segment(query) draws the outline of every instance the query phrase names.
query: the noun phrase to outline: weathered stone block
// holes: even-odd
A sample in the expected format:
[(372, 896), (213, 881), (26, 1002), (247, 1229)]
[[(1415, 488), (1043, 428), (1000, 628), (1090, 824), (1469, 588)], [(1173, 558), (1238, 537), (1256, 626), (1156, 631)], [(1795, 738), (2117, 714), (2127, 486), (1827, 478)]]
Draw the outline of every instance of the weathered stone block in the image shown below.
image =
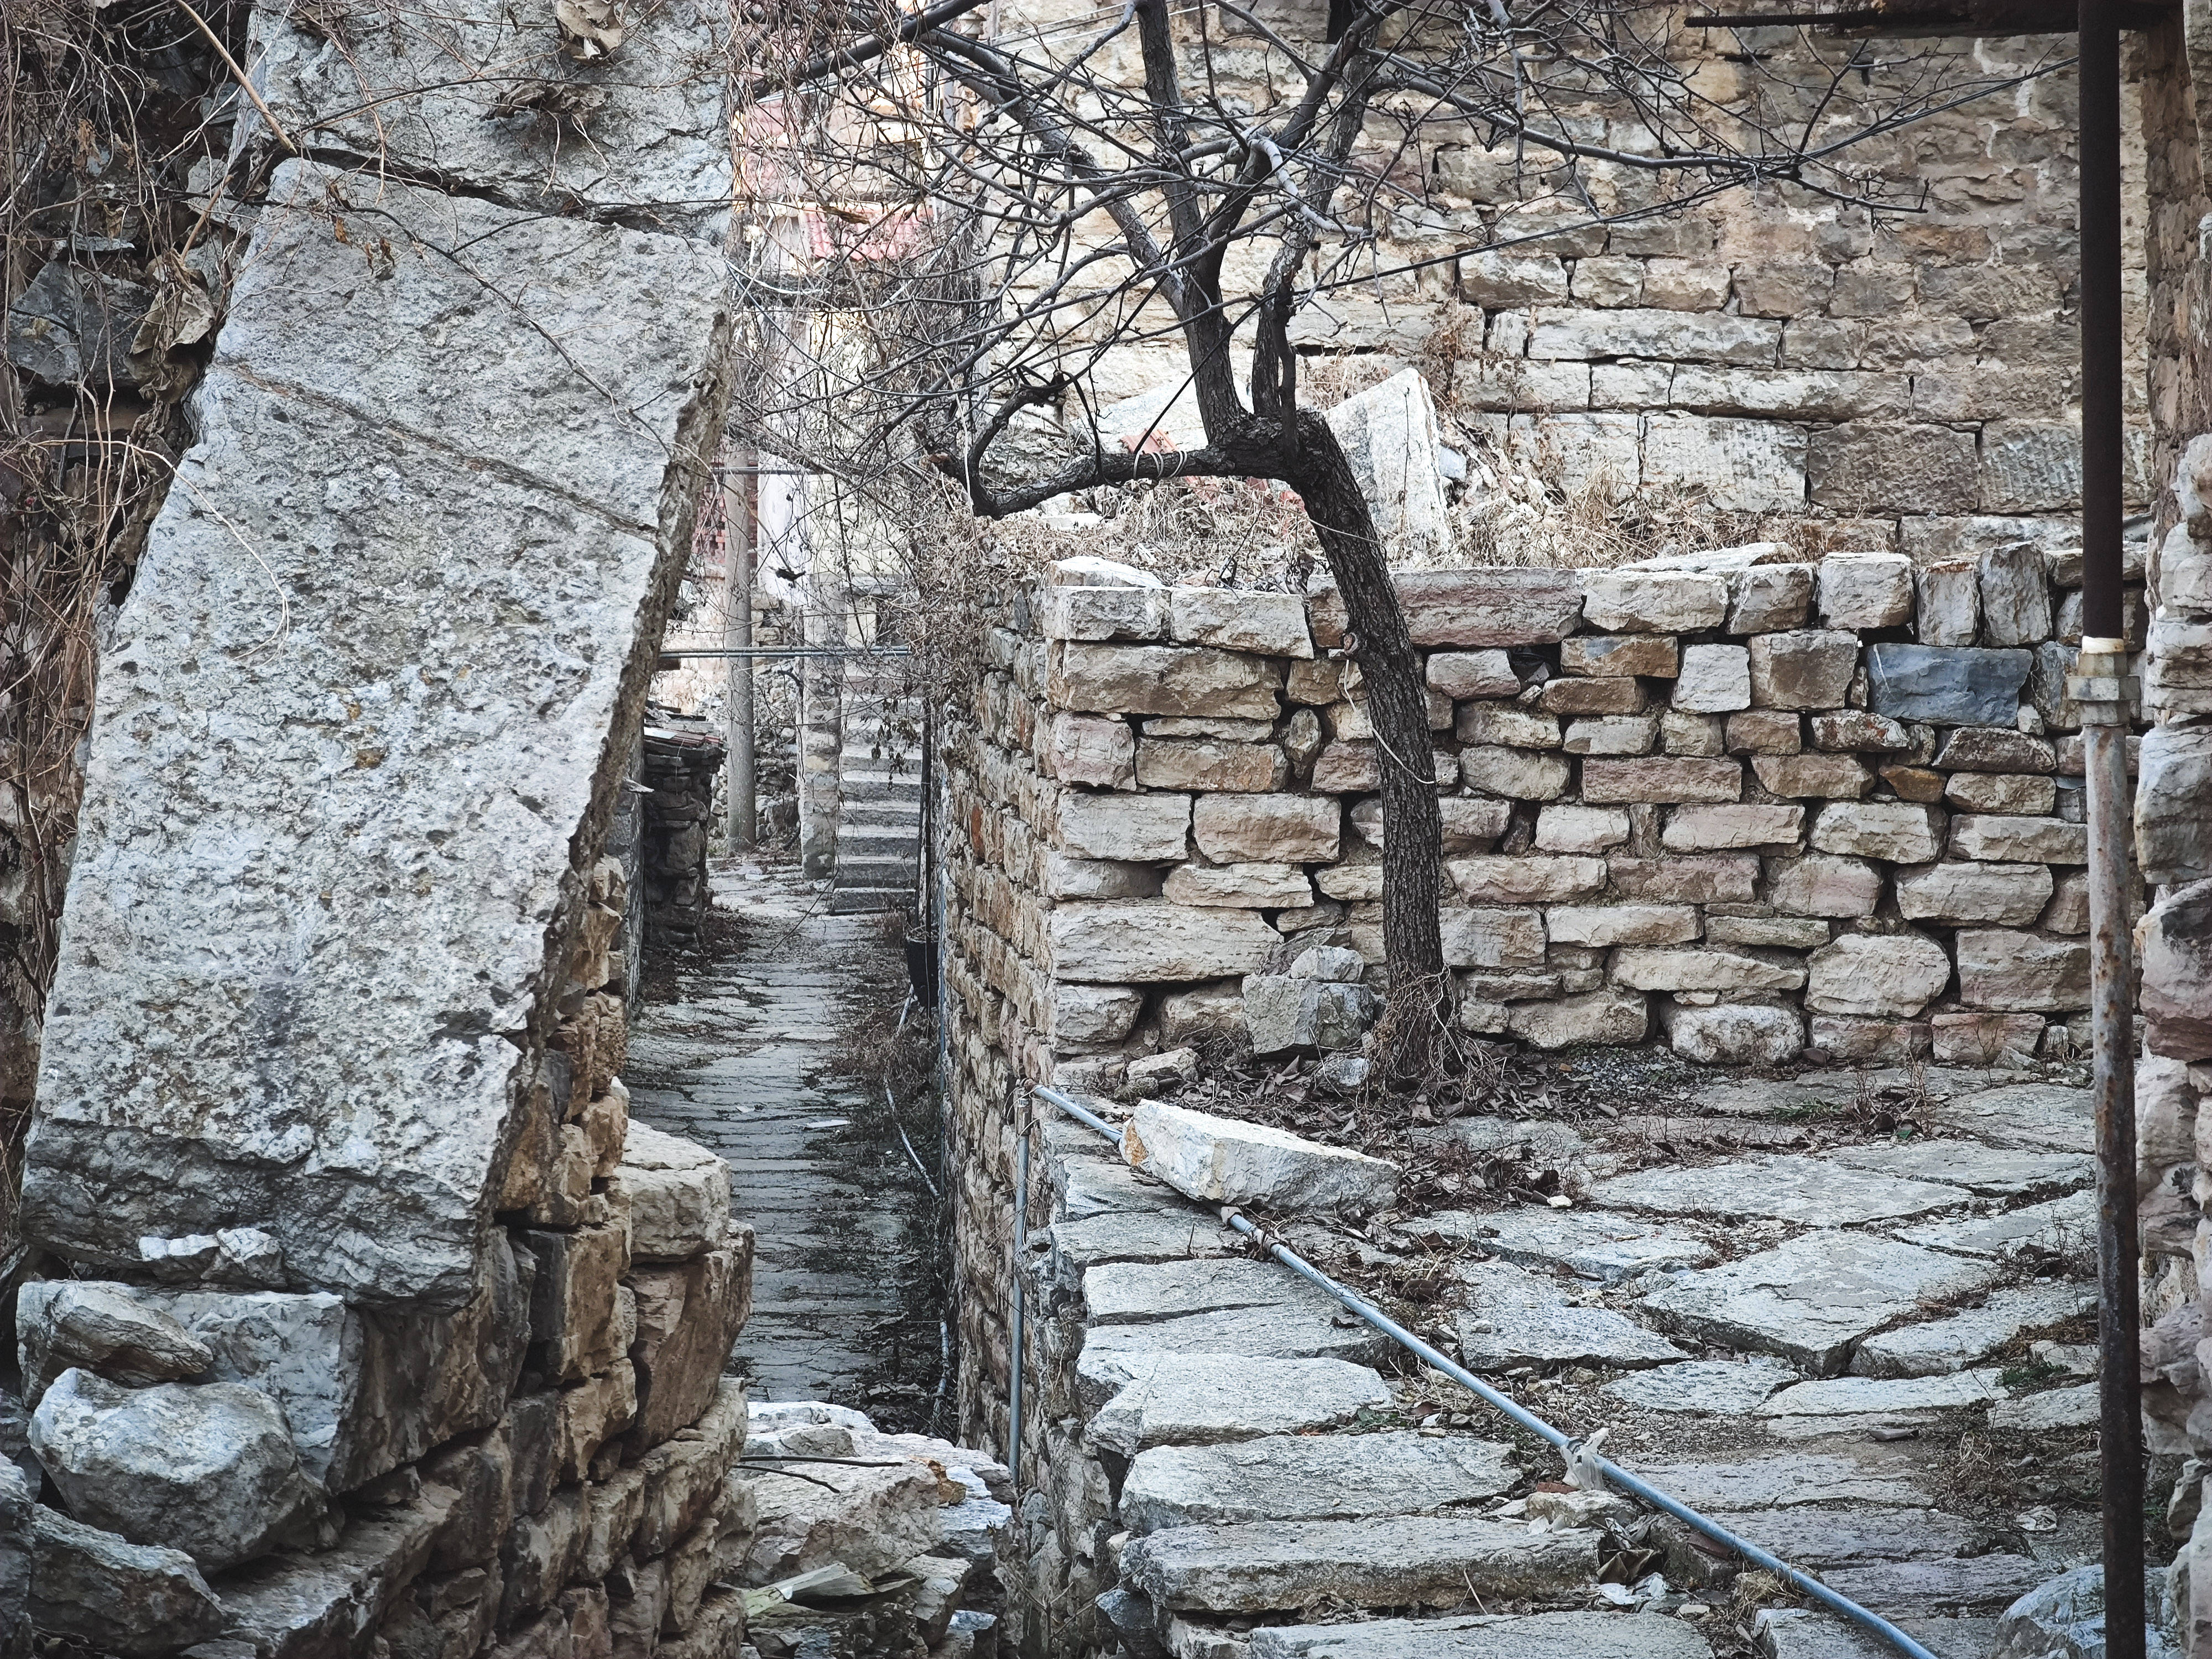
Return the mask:
[(1068, 791), (1059, 802), (1059, 847), (1069, 853), (1089, 859), (1123, 861), (1180, 860), (1185, 856), (1193, 811), (1190, 795), (1181, 793), (1129, 793)]
[(1923, 645), (1941, 647), (1969, 647), (1976, 643), (1980, 619), (1979, 580), (1976, 561), (1954, 557), (1923, 566), (1915, 571), (1917, 639)]
[(1800, 753), (1803, 746), (1801, 714), (1792, 711), (1756, 709), (1730, 715), (1724, 725), (1724, 740), (1727, 753), (1779, 755)]
[(1646, 701), (1642, 686), (1634, 678), (1613, 677), (1608, 678), (1570, 677), (1551, 678), (1542, 688), (1539, 706), (1547, 714), (1571, 716), (1583, 715), (1626, 715), (1642, 712)]
[(1596, 854), (1626, 843), (1630, 839), (1630, 817), (1626, 809), (1560, 804), (1546, 805), (1539, 811), (1534, 843), (1539, 851), (1558, 854)]
[(1893, 421), (1851, 422), (1814, 433), (1808, 443), (1806, 466), (1809, 499), (1815, 504), (1845, 514), (1972, 513), (1978, 499), (1978, 459), (1973, 435), (1942, 425), (1899, 425)]
[(1048, 676), (1048, 694), (1056, 708), (1098, 713), (1273, 719), (1279, 714), (1283, 670), (1271, 659), (1200, 647), (1121, 645), (1070, 642), (1055, 648)]
[(1730, 634), (1749, 635), (1801, 629), (1808, 619), (1814, 587), (1814, 567), (1803, 564), (1778, 564), (1751, 567), (1735, 574), (1731, 579), (1733, 595), (1726, 627)]
[(1451, 969), (1505, 969), (1540, 967), (1546, 961), (1547, 936), (1542, 911), (1530, 908), (1465, 908), (1446, 905), (1439, 915), (1444, 963)]
[(1762, 915), (1707, 914), (1705, 935), (1709, 943), (1810, 951), (1827, 944), (1832, 933), (1828, 923), (1823, 920)]
[(232, 1622), (190, 1556), (175, 1548), (131, 1544), (120, 1536), (40, 1506), (33, 1509), (27, 1613), (31, 1627), (52, 1636), (79, 1638), (100, 1650), (135, 1659), (149, 1659), (222, 1634)]
[(1103, 899), (1156, 897), (1159, 895), (1164, 874), (1156, 864), (1082, 859), (1054, 849), (1046, 854), (1043, 891), (1051, 899)]
[(1722, 644), (1692, 644), (1683, 649), (1680, 673), (1672, 696), (1673, 708), (1684, 712), (1720, 714), (1746, 709), (1751, 706), (1752, 690), (1747, 647)]
[(1253, 911), (1220, 908), (1199, 908), (1159, 902), (1066, 902), (1054, 908), (1047, 921), (1048, 969), (1059, 978), (1078, 982), (1130, 983), (1205, 980), (1256, 971), (1262, 967), (1280, 935)]
[(630, 1270), (630, 1242), (627, 1228), (608, 1224), (570, 1231), (529, 1231), (519, 1234), (519, 1243), (533, 1256), (537, 1267), (531, 1278), (530, 1313), (532, 1341), (538, 1352), (538, 1367), (550, 1382), (568, 1383), (606, 1369), (627, 1352), (629, 1333), (620, 1330), (617, 1313), (617, 1288)]
[(1563, 755), (1528, 749), (1501, 747), (1469, 747), (1459, 757), (1459, 773), (1468, 787), (1507, 799), (1554, 801), (1568, 793), (1574, 763)]
[(1169, 629), (1176, 642), (1295, 659), (1311, 659), (1314, 653), (1303, 596), (1292, 593), (1206, 587), (1176, 586), (1168, 591)]
[(1868, 629), (1902, 625), (1912, 619), (1914, 594), (1911, 562), (1901, 556), (1884, 554), (1837, 554), (1829, 556), (1818, 566), (1819, 609), (1823, 623), (1831, 629)]
[(1965, 812), (2039, 816), (2051, 814), (2056, 806), (2057, 794), (2055, 781), (2047, 775), (2006, 775), (1989, 773), (1960, 773), (1948, 780), (1945, 790), (1946, 802)]
[(1815, 850), (1842, 855), (1881, 860), (1895, 863), (1918, 863), (1936, 860), (1943, 848), (1944, 815), (1937, 809), (1902, 802), (1878, 801), (1835, 802), (1820, 809), (1808, 838)]
[(1697, 910), (1687, 905), (1554, 905), (1544, 913), (1544, 926), (1552, 943), (1601, 948), (1624, 945), (1657, 945), (1680, 944), (1698, 939), (1701, 928)]
[(2054, 884), (2049, 867), (2036, 864), (1950, 861), (1896, 872), (1899, 913), (1909, 920), (1926, 920), (1947, 923), (2027, 927), (2035, 922), (2051, 897)]
[[(1546, 568), (1493, 566), (1461, 569), (1404, 572), (1395, 579), (1413, 641), (1417, 647), (1490, 647), (1553, 643), (1571, 634), (1582, 606), (1582, 590), (1575, 572)], [(1341, 598), (1332, 587), (1308, 601), (1314, 642), (1330, 648), (1341, 644), (1345, 623)]]
[(754, 1240), (750, 1227), (732, 1227), (719, 1244), (679, 1265), (640, 1268), (631, 1281), (636, 1295), (636, 1339), (632, 1352), (637, 1368), (637, 1406), (629, 1439), (633, 1455), (666, 1442), (699, 1420), (716, 1400), (731, 1349), (750, 1310)]
[(1679, 634), (1722, 626), (1728, 611), (1728, 586), (1722, 577), (1683, 571), (1630, 568), (1582, 572), (1584, 592), (1583, 615), (1592, 627), (1608, 633)]
[(1863, 796), (1873, 784), (1873, 776), (1854, 754), (1798, 753), (1773, 755), (1754, 754), (1750, 757), (1753, 772), (1761, 787), (1771, 794), (1800, 799), (1856, 799)]
[(1649, 1007), (1646, 997), (1621, 987), (1609, 985), (1591, 992), (1547, 1001), (1516, 1003), (1509, 1010), (1508, 1028), (1511, 1035), (1540, 1048), (1553, 1049), (1581, 1045), (1623, 1046), (1643, 1042), (1649, 1030)]
[(1157, 739), (1147, 737), (1137, 745), (1136, 769), (1138, 782), (1147, 789), (1265, 793), (1281, 788), (1288, 778), (1289, 759), (1282, 749), (1272, 744), (1239, 743), (1206, 739)]
[(1953, 965), (1940, 943), (1920, 933), (1905, 933), (1892, 935), (1844, 934), (1811, 957), (1806, 992), (1806, 1007), (1819, 1013), (1850, 1017), (1909, 1018), (1917, 1014), (1950, 983)]
[(2051, 818), (1961, 814), (1952, 820), (1949, 847), (1953, 856), (1969, 860), (2081, 865), (2087, 863), (2087, 826)]
[(1664, 857), (1647, 859), (1613, 855), (1606, 861), (1613, 897), (1648, 902), (1745, 902), (1753, 899), (1760, 864), (1756, 856), (1735, 854), (1687, 855), (1671, 854)]
[(1937, 1064), (1979, 1066), (2003, 1063), (2008, 1058), (2020, 1062), (2032, 1060), (2045, 1025), (2044, 1017), (2037, 1014), (1963, 1012), (1935, 1014), (1930, 1019), (1933, 1056)]
[(1559, 747), (1561, 729), (1556, 717), (1506, 703), (1480, 702), (1463, 704), (1457, 710), (1456, 735), (1465, 744), (1546, 750)]
[(1797, 1060), (1804, 1046), (1804, 1019), (1795, 1009), (1743, 1005), (1696, 1008), (1662, 1005), (1662, 1021), (1673, 1051), (1698, 1064), (1740, 1066), (1781, 1066)]
[(2050, 740), (2022, 732), (2013, 727), (1966, 727), (1948, 731), (1935, 758), (1936, 766), (1952, 772), (2008, 773), (2048, 773), (2056, 769), (2056, 750)]
[(1185, 863), (1167, 872), (1162, 896), (1178, 904), (1262, 908), (1297, 908), (1313, 902), (1312, 883), (1303, 870), (1289, 864), (1244, 863), (1213, 866)]
[(1739, 993), (1795, 991), (1806, 983), (1806, 969), (1731, 950), (1714, 948), (1626, 947), (1615, 953), (1610, 974), (1615, 983), (1642, 991)]
[(1217, 862), (1334, 862), (1340, 852), (1341, 805), (1334, 796), (1206, 794), (1196, 800), (1190, 823), (1199, 851)]
[(1606, 884), (1607, 863), (1602, 858), (1490, 855), (1447, 861), (1446, 872), (1463, 898), (1472, 904), (1521, 904), (1559, 902), (1596, 893)]
[(33, 1280), (19, 1291), (15, 1319), (24, 1400), (34, 1406), (47, 1386), (65, 1370), (80, 1366), (112, 1382), (139, 1386), (195, 1376), (214, 1364), (214, 1352), (167, 1312), (139, 1301), (127, 1287), (66, 1280)]
[(1758, 707), (1786, 709), (1819, 709), (1842, 707), (1858, 664), (1859, 641), (1855, 634), (1839, 630), (1802, 629), (1753, 635), (1747, 641), (1753, 702)]
[(216, 1382), (191, 1387), (169, 1382), (139, 1389), (120, 1388), (82, 1370), (71, 1370), (48, 1389), (31, 1421), (31, 1447), (78, 1517), (135, 1542), (183, 1551), (205, 1572), (221, 1570), (315, 1536), (326, 1518), (326, 1499), (301, 1469), (282, 1412), (268, 1395), (240, 1383)]
[(1882, 887), (1882, 877), (1872, 866), (1859, 859), (1813, 854), (1797, 858), (1768, 860), (1769, 902), (1784, 915), (1844, 919), (1872, 916), (1879, 902)]
[(2163, 725), (2144, 734), (2135, 804), (2136, 853), (2145, 880), (2158, 884), (2179, 884), (2212, 878), (2212, 727)]
[(1659, 726), (1667, 754), (1711, 758), (1727, 754), (1724, 720), (1717, 714), (1692, 713), (1669, 708), (1659, 714)]
[(1869, 696), (1874, 711), (1901, 719), (1942, 726), (1985, 726), (2010, 723), (2014, 718), (2031, 662), (2030, 652), (1878, 642), (1868, 647)]
[(1979, 560), (1978, 574), (1983, 643), (1995, 647), (2036, 645), (2051, 637), (2052, 623), (2051, 592), (2044, 556), (2032, 543), (2022, 542), (1984, 553)]
[(1064, 782), (1114, 789), (1131, 781), (1134, 777), (1135, 734), (1127, 721), (1063, 713), (1053, 716), (1041, 758), (1044, 773)]
[(1360, 984), (1328, 981), (1297, 974), (1284, 975), (1252, 975), (1244, 979), (1243, 1021), (1255, 1054), (1264, 1056), (1294, 1052), (1328, 1052), (1357, 1048), (1379, 1009), (1375, 995)]
[(1522, 689), (1504, 650), (1492, 650), (1433, 653), (1426, 659), (1425, 684), (1431, 690), (1455, 701), (1486, 697), (1512, 697)]
[(2149, 1020), (2148, 1048), (2154, 1054), (2190, 1061), (2212, 1060), (2212, 882), (2197, 882), (2170, 892), (2146, 915), (2140, 930), (2142, 986), (2141, 1009)]
[(1967, 1007), (2016, 1012), (2075, 1012), (2089, 1006), (2089, 957), (2087, 945), (2078, 941), (2049, 939), (2022, 932), (1962, 928), (1955, 937), (1960, 1002)]
[(728, 1165), (718, 1156), (684, 1139), (635, 1123), (629, 1133), (622, 1163), (609, 1186), (615, 1202), (629, 1210), (631, 1255), (640, 1261), (682, 1261), (722, 1241), (731, 1214), (731, 1177)]
[(1699, 853), (1750, 848), (1795, 847), (1802, 831), (1806, 809), (1797, 805), (1738, 804), (1717, 805), (1685, 805), (1670, 813), (1662, 834), (1662, 846), (1669, 852)]
[(1913, 739), (1900, 722), (1860, 710), (1813, 714), (1810, 722), (1814, 746), (1823, 751), (1889, 752), (1912, 750)]
[(1364, 1213), (1388, 1207), (1396, 1197), (1401, 1172), (1394, 1164), (1343, 1148), (1324, 1146), (1273, 1128), (1147, 1100), (1140, 1103), (1124, 1130), (1121, 1152), (1131, 1167), (1147, 1172), (1188, 1195), (1210, 1204), (1262, 1204), (1272, 1212), (1286, 1215), (1335, 1211)]
[(1734, 758), (1666, 757), (1638, 759), (1590, 759), (1583, 765), (1583, 795), (1589, 804), (1625, 803), (1678, 803), (1735, 801), (1741, 799), (1743, 778), (1741, 763)]
[(1561, 667), (1566, 674), (1595, 677), (1624, 677), (1647, 676), (1672, 678), (1679, 672), (1680, 645), (1674, 636), (1644, 634), (1574, 635), (1561, 642)]
[(1154, 586), (1055, 586), (1045, 587), (1039, 596), (1039, 621), (1045, 639), (1061, 641), (1158, 641), (1166, 630), (1169, 608), (1167, 590)]
[(1660, 719), (1649, 714), (1603, 716), (1572, 721), (1567, 727), (1562, 746), (1566, 753), (1577, 755), (1633, 756), (1649, 753), (1656, 739), (1660, 726)]
[[(157, 522), (113, 639), (90, 734), (90, 770), (24, 1200), (29, 1233), (86, 1262), (137, 1264), (140, 1241), (255, 1227), (272, 1239), (264, 1285), (454, 1305), (469, 1296), (523, 1057), (506, 1041), (555, 990), (578, 836), (611, 811), (622, 762), (610, 735), (641, 698), (720, 417), (728, 327), (719, 252), (690, 242), (284, 162), (276, 171), (205, 380), (199, 437)], [(331, 212), (374, 223), (396, 250), (389, 280), (363, 282), (361, 251), (331, 240)], [(402, 606), (388, 628), (360, 625), (363, 592), (420, 593), (434, 567), (436, 601)], [(725, 200), (727, 148), (709, 141), (696, 154), (700, 200)], [(271, 584), (286, 595), (286, 626), (268, 638)], [(568, 167), (532, 157), (526, 192)], [(240, 763), (207, 766), (210, 732)], [(581, 163), (597, 179), (638, 175), (605, 161)], [(317, 811), (298, 812), (302, 779), (313, 779)], [(486, 307), (486, 284), (527, 301)], [(95, 1198), (82, 1172), (111, 1171)]]

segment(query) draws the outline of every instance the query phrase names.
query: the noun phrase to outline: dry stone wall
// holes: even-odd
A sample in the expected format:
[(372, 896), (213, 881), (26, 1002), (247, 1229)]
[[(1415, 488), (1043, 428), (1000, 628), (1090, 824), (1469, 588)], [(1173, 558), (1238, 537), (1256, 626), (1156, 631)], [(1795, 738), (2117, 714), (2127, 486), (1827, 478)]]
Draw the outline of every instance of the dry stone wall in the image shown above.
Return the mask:
[[(2080, 557), (2021, 544), (1916, 565), (1898, 555), (1841, 554), (1807, 564), (1771, 544), (1594, 571), (1504, 567), (1406, 573), (1398, 584), (1429, 690), (1447, 878), (1439, 915), (1462, 1026), (1542, 1048), (1662, 1040), (1698, 1062), (2005, 1063), (2082, 1045), (2089, 982), (2081, 742), (2063, 683), (2078, 635)], [(1122, 568), (1079, 560), (1030, 594), (991, 639), (991, 666), (948, 741), (949, 981), (968, 1431), (1002, 1444), (1015, 1092), (1023, 1081), (1142, 1095), (1189, 1075), (1209, 1043), (1247, 1044), (1263, 1055), (1355, 1051), (1382, 984), (1380, 762), (1334, 597), (1161, 586)]]

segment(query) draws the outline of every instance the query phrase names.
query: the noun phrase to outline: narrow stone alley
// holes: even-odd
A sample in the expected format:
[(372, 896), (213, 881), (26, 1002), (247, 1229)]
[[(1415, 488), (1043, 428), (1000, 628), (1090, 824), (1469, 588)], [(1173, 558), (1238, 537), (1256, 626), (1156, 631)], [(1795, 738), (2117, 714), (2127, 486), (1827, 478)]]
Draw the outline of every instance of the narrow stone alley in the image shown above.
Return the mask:
[(930, 1177), (908, 1152), (884, 1099), (882, 1071), (898, 1037), (926, 1043), (918, 1018), (898, 1024), (907, 982), (897, 938), (885, 915), (830, 915), (826, 894), (788, 866), (748, 860), (717, 865), (713, 912), (702, 946), (652, 971), (630, 1041), (629, 1077), (638, 1120), (697, 1141), (729, 1162), (738, 1208), (754, 1222), (759, 1241), (753, 1314), (731, 1361), (757, 1401), (829, 1401), (866, 1409), (888, 1430), (927, 1431), (943, 1407), (942, 1285), (937, 1272), (934, 1111), (927, 1102), (901, 1101), (906, 1132)]

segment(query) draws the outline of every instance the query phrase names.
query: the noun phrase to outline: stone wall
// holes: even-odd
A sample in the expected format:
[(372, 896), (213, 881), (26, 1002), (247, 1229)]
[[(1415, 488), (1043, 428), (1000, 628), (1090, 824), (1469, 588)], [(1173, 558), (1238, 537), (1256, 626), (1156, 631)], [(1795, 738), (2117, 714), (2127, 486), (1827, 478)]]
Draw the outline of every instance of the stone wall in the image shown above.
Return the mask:
[(713, 824), (716, 783), (727, 754), (722, 737), (699, 721), (686, 721), (665, 711), (654, 711), (661, 723), (647, 726), (643, 741), (646, 830), (643, 859), (648, 938), (656, 948), (691, 944), (699, 938), (711, 896), (708, 851)]
[[(734, 1656), (745, 1629), (743, 1573), (750, 1544), (744, 1390), (721, 1373), (750, 1300), (750, 1231), (732, 1221), (727, 1168), (690, 1143), (626, 1122), (627, 878), (605, 849), (726, 399), (730, 328), (717, 236), (729, 189), (720, 77), (684, 73), (715, 52), (721, 13), (680, 3), (658, 10), (594, 68), (564, 57), (555, 21), (458, 23), (434, 41), (375, 8), (256, 9), (250, 58), (276, 121), (317, 138), (312, 162), (243, 122), (231, 177), (266, 178), (265, 195), (222, 209), (253, 228), (198, 403), (197, 426), (102, 661), (82, 812), (27, 1158), (13, 1334), (23, 1375), (0, 1480), (0, 1589), (26, 1598), (30, 1626), (103, 1653), (158, 1656), (221, 1638), (225, 1653)], [(521, 64), (593, 119), (599, 145), (574, 144), (534, 105), (492, 106)]]
[[(1808, 565), (1767, 544), (1595, 572), (1504, 567), (1407, 574), (1399, 585), (1429, 686), (1445, 842), (1442, 929), (1462, 1026), (1544, 1048), (1662, 1039), (1698, 1062), (2003, 1063), (2081, 1046), (2089, 989), (2080, 742), (2063, 684), (2079, 630), (2079, 556), (2021, 545), (1917, 566), (1896, 555), (1839, 555)], [(1354, 1049), (1382, 986), (1378, 763), (1334, 597), (1161, 586), (1090, 561), (1064, 567), (991, 636), (992, 664), (944, 749), (950, 773), (948, 975), (967, 1431), (1000, 1444), (1016, 1083), (1141, 1094), (1188, 1076), (1211, 1043), (1249, 1044), (1263, 1055)], [(1326, 983), (1287, 971), (1314, 945), (1350, 946), (1367, 965), (1367, 985)]]

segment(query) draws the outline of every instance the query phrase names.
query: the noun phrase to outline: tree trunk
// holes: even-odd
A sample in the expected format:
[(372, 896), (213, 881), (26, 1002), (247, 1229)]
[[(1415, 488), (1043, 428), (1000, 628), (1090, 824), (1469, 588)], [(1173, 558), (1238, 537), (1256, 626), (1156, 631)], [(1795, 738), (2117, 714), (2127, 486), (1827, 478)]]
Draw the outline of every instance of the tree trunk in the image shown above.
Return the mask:
[(1385, 1071), (1400, 1075), (1426, 1069), (1435, 1022), (1442, 1018), (1447, 1000), (1440, 935), (1441, 828), (1421, 659), (1413, 647), (1371, 514), (1340, 444), (1320, 415), (1304, 410), (1297, 414), (1301, 465), (1292, 484), (1299, 491), (1339, 586), (1378, 748), (1383, 813), (1382, 881), (1383, 935), (1394, 1015), (1391, 1035), (1396, 1052), (1385, 1056)]

